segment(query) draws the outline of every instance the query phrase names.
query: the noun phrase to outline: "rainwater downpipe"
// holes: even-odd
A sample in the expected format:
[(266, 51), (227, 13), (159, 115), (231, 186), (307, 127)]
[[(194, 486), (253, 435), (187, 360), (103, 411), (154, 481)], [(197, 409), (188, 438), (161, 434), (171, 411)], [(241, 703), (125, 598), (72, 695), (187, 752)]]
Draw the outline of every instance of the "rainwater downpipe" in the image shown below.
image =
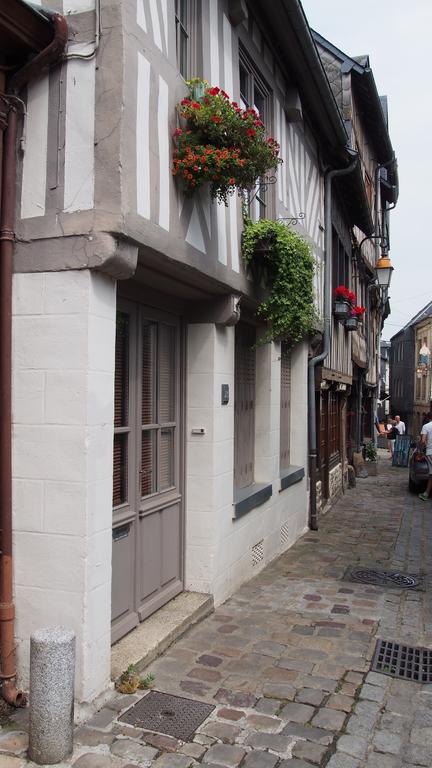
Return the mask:
[(14, 74), (8, 84), (8, 93), (1, 96), (9, 106), (3, 148), (1, 189), (0, 238), (0, 416), (1, 423), (0, 438), (0, 517), (1, 539), (0, 566), (0, 677), (2, 684), (1, 694), (4, 700), (15, 707), (26, 706), (25, 692), (16, 688), (16, 660), (14, 630), (15, 607), (13, 601), (12, 511), (12, 410), (11, 403), (12, 387), (11, 383), (12, 363), (12, 286), (16, 191), (16, 169), (18, 126), (18, 106), (21, 102), (16, 96), (32, 77), (39, 75), (59, 59), (67, 42), (68, 30), (66, 20), (59, 14), (55, 13), (49, 16), (54, 29), (54, 35), (50, 44)]
[(332, 304), (332, 186), (334, 178), (350, 174), (356, 168), (358, 161), (357, 152), (352, 162), (345, 168), (328, 171), (325, 176), (324, 204), (325, 232), (324, 267), (324, 322), (323, 349), (321, 353), (309, 359), (308, 366), (308, 419), (309, 453), (310, 493), (310, 503), (309, 524), (311, 530), (318, 530), (316, 496), (317, 453), (316, 414), (315, 391), (315, 368), (327, 358), (330, 348), (330, 339)]

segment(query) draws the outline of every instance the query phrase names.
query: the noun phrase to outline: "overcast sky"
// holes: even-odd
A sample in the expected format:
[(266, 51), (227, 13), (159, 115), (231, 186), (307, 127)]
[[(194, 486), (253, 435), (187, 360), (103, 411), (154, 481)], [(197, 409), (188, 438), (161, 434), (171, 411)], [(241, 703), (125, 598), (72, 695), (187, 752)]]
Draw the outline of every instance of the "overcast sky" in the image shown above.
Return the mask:
[(303, 7), (311, 27), (317, 31), (350, 56), (368, 54), (379, 94), (388, 96), (390, 137), (398, 159), (400, 191), (397, 207), (391, 214), (391, 260), (395, 268), (390, 289), (391, 314), (384, 327), (383, 338), (388, 339), (432, 299), (432, 253), (429, 230), (432, 224), (432, 79), (430, 58), (432, 25), (432, 0), (302, 0)]

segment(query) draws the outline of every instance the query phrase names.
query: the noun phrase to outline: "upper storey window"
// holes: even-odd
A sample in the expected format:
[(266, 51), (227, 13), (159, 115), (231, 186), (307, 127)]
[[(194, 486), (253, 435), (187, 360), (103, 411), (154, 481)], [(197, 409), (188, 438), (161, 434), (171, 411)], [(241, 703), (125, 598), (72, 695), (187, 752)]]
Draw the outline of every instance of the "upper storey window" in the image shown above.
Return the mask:
[(253, 69), (251, 65), (245, 60), (240, 60), (240, 106), (244, 109), (252, 107), (257, 111), (262, 121), (266, 124), (267, 112), (268, 92), (259, 76)]
[(186, 79), (189, 75), (190, 45), (191, 4), (191, 0), (175, 0), (175, 15), (177, 64), (181, 75)]
[[(239, 67), (240, 93), (240, 105), (242, 109), (246, 109), (251, 108), (255, 109), (263, 123), (269, 128), (268, 123), (270, 112), (269, 100), (270, 101), (269, 91), (260, 75), (245, 56), (241, 56)], [(267, 193), (264, 187), (261, 187), (250, 205), (250, 212), (251, 218), (255, 220), (259, 219), (266, 218), (268, 205)]]

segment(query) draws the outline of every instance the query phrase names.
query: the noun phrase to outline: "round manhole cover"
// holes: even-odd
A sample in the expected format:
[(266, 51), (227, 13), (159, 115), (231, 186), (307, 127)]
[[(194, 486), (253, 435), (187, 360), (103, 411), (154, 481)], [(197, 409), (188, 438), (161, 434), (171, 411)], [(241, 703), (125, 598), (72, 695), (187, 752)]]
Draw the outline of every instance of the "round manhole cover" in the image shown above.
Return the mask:
[(401, 587), (410, 588), (414, 587), (419, 586), (420, 582), (419, 578), (415, 576), (398, 573), (392, 573), (388, 574), (388, 578), (396, 584)]
[(378, 586), (398, 588), (411, 589), (421, 588), (422, 584), (422, 577), (415, 574), (409, 574), (398, 572), (390, 572), (378, 569), (364, 568), (350, 568), (344, 578), (345, 580)]

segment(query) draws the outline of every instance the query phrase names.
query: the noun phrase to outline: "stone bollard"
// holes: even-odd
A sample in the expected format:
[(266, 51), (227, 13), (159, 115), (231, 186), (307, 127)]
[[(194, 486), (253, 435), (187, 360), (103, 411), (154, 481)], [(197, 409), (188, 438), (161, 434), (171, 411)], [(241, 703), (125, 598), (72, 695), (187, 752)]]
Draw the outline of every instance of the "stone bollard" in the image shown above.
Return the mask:
[(73, 746), (75, 650), (75, 632), (62, 627), (53, 627), (36, 631), (31, 635), (30, 644), (30, 712), (29, 735), (29, 757), (35, 762), (42, 765), (59, 763), (71, 754)]

